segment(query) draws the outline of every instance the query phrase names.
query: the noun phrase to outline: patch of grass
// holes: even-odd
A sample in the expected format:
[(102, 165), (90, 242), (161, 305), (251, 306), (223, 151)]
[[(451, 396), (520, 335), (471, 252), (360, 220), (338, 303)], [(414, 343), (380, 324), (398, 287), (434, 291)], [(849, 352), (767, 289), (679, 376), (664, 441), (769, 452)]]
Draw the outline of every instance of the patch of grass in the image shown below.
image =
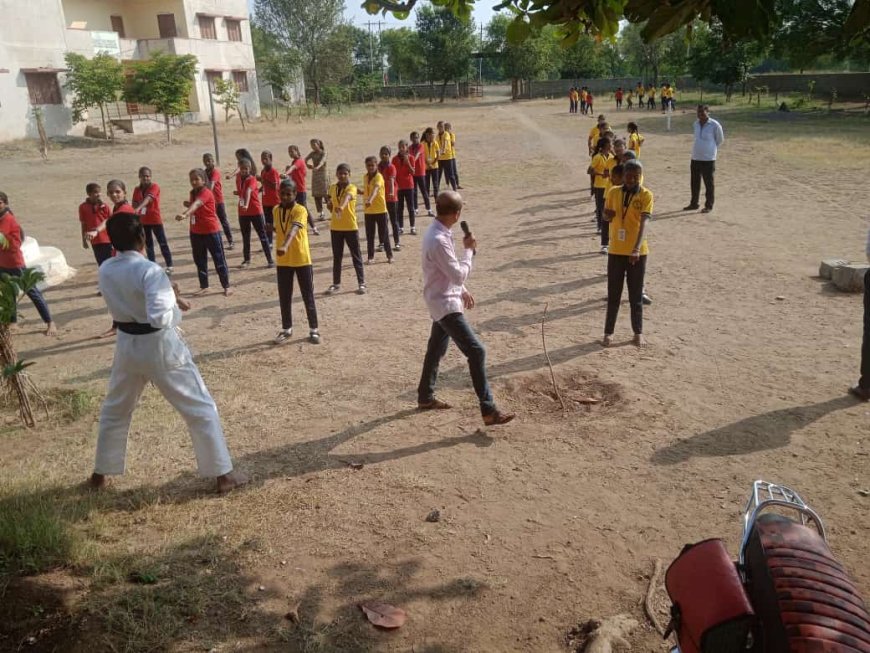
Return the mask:
[(87, 389), (75, 389), (57, 388), (51, 390), (46, 394), (50, 412), (64, 422), (69, 423), (77, 421), (82, 418), (93, 414), (100, 405), (100, 397), (94, 391)]

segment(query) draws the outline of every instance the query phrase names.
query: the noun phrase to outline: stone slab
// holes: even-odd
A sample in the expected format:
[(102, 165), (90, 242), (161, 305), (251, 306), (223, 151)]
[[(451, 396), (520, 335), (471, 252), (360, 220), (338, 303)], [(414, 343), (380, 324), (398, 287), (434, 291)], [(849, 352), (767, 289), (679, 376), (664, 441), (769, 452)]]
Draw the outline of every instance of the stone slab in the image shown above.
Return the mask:
[(864, 279), (868, 269), (870, 269), (870, 265), (862, 264), (849, 264), (837, 268), (833, 271), (832, 280), (835, 286), (840, 290), (846, 292), (863, 292), (864, 288)]
[(823, 259), (819, 269), (819, 276), (823, 279), (832, 280), (834, 270), (839, 267), (849, 264), (849, 261), (835, 258)]

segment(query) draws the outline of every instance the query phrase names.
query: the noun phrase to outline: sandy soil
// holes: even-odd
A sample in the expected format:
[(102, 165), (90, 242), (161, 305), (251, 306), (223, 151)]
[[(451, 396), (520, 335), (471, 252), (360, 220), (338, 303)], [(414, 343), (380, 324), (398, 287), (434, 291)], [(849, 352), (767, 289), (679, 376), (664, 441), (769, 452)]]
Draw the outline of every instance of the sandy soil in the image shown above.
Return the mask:
[[(656, 194), (647, 287), (655, 302), (645, 313), (648, 350), (631, 347), (627, 305), (621, 310), (614, 349), (603, 351), (597, 344), (603, 329), (606, 261), (598, 250), (587, 187), (585, 137), (592, 120), (566, 114), (562, 102), (383, 108), (340, 118), (226, 130), (222, 144), (224, 165), (235, 147), (270, 148), (283, 166), (287, 143), (324, 139), (331, 165), (348, 160), (359, 178), (363, 156), (441, 118), (455, 125), (466, 213), (480, 244), (469, 286), (479, 302), (470, 317), (487, 345), (490, 376), (499, 405), (520, 415), (512, 426), (482, 431), (464, 360), (453, 347), (443, 364), (439, 395), (457, 406), (448, 414), (416, 414), (412, 407), (429, 325), (420, 293), (419, 237), (405, 236), (393, 266), (380, 259), (367, 270), (369, 295), (317, 296), (323, 345), (308, 345), (302, 304), (293, 304), (297, 330), (292, 343), (277, 349), (269, 344), (279, 326), (276, 285), (260, 253), (250, 271), (231, 270), (234, 297), (206, 296), (184, 320), (185, 333), (221, 411), (234, 459), (256, 482), (252, 489), (218, 500), (193, 475), (192, 450), (181, 421), (151, 388), (133, 422), (126, 476), (117, 483), (119, 495), (148, 485), (147, 498), (126, 505), (123, 499), (101, 513), (104, 551), (159, 558), (205, 536), (215, 539), (215, 556), (234, 561), (226, 582), (239, 584), (243, 603), (172, 635), (164, 650), (564, 651), (566, 631), (587, 619), (628, 612), (644, 624), (641, 603), (655, 558), (669, 562), (685, 543), (722, 535), (735, 552), (743, 501), (756, 477), (786, 483), (799, 490), (825, 518), (832, 547), (870, 596), (867, 536), (870, 500), (857, 492), (870, 486), (870, 410), (844, 394), (857, 373), (861, 328), (860, 296), (835, 293), (815, 277), (821, 257), (861, 258), (868, 196), (862, 173), (870, 162), (867, 148), (853, 147), (855, 158), (827, 158), (834, 172), (820, 173), (791, 141), (802, 129), (772, 123), (769, 130), (740, 130), (721, 114), (728, 139), (718, 164), (716, 213), (708, 216), (679, 211), (687, 202), (691, 115), (678, 115), (669, 134), (658, 114), (642, 117), (647, 186)], [(133, 184), (137, 166), (149, 164), (164, 191), (165, 214), (186, 197), (186, 173), (211, 146), (208, 130), (193, 126), (170, 148), (155, 143), (55, 152), (47, 166), (34, 157), (0, 160), (2, 185), (29, 234), (64, 250), (80, 272), (71, 282), (46, 294), (62, 333), (56, 341), (43, 338), (33, 306), (25, 299), (20, 347), (40, 385), (105, 389), (114, 345), (88, 339), (108, 324), (90, 252), (80, 250), (75, 210), (87, 181), (120, 177)], [(8, 478), (73, 484), (90, 472), (96, 433), (95, 415), (79, 423), (5, 435), (0, 460)], [(364, 623), (356, 604), (376, 598), (407, 609), (409, 622), (397, 632), (379, 632)], [(597, 396), (604, 401), (590, 408), (570, 401), (567, 415), (554, 400), (541, 340), (541, 318), (547, 308), (547, 347), (565, 397)], [(192, 292), (197, 286), (184, 225), (169, 225), (179, 283)], [(312, 239), (318, 292), (330, 285), (331, 255), (326, 234)], [(850, 147), (834, 123), (808, 134), (812, 147)], [(632, 634), (632, 651), (665, 650), (649, 625)], [(300, 623), (295, 626), (283, 616), (296, 605)], [(442, 511), (440, 523), (424, 521), (433, 508)]]

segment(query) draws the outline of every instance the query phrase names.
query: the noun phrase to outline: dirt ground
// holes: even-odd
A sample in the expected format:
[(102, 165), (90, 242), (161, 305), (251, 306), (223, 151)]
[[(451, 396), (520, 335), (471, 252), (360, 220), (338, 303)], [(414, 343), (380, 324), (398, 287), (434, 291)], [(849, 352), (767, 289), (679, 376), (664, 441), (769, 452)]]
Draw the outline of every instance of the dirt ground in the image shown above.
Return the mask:
[[(15, 585), (25, 598), (44, 585), (68, 598), (44, 603), (56, 620), (60, 604), (71, 614), (57, 637), (37, 616), (16, 634), (36, 637), (28, 650), (305, 651), (565, 651), (567, 631), (586, 620), (627, 612), (643, 624), (630, 636), (633, 652), (666, 649), (644, 618), (641, 605), (655, 558), (667, 564), (687, 542), (721, 535), (736, 553), (743, 502), (757, 477), (789, 484), (824, 517), (832, 547), (870, 596), (870, 499), (858, 492), (870, 488), (870, 410), (844, 393), (857, 378), (862, 313), (860, 296), (835, 292), (816, 277), (820, 259), (832, 256), (863, 259), (870, 124), (834, 116), (818, 121), (718, 112), (727, 136), (718, 164), (715, 214), (686, 213), (692, 114), (677, 113), (669, 133), (660, 114), (640, 114), (646, 184), (655, 194), (647, 284), (655, 303), (645, 311), (648, 350), (631, 347), (627, 305), (622, 305), (614, 349), (602, 350), (606, 257), (599, 255), (587, 186), (585, 140), (592, 119), (568, 115), (562, 100), (513, 104), (494, 99), (475, 104), (378, 107), (339, 117), (221, 129), (224, 168), (234, 148), (271, 149), (283, 166), (288, 144), (323, 138), (331, 166), (348, 160), (359, 179), (364, 156), (440, 119), (455, 125), (465, 213), (480, 243), (469, 285), (479, 304), (469, 317), (487, 346), (489, 374), (498, 404), (519, 414), (508, 427), (482, 430), (464, 359), (453, 347), (442, 365), (440, 396), (457, 407), (448, 413), (416, 414), (415, 391), (430, 323), (421, 296), (419, 236), (405, 236), (392, 267), (381, 256), (367, 271), (368, 296), (356, 296), (345, 269), (345, 293), (322, 297), (332, 278), (328, 233), (311, 239), (323, 345), (308, 345), (302, 303), (294, 303), (295, 339), (279, 349), (269, 343), (280, 325), (274, 276), (255, 249), (253, 269), (230, 271), (235, 296), (208, 295), (184, 319), (185, 334), (220, 409), (234, 461), (255, 480), (251, 489), (217, 499), (194, 473), (193, 451), (181, 421), (152, 388), (148, 390), (132, 424), (126, 477), (73, 527), (88, 537), (91, 559), (126, 570), (155, 569), (158, 583), (149, 587), (74, 573), (36, 577)], [(168, 215), (186, 196), (186, 173), (212, 145), (207, 127), (182, 129), (171, 148), (154, 139), (108, 147), (55, 151), (46, 165), (30, 153), (0, 160), (1, 184), (29, 235), (63, 249), (78, 276), (45, 295), (62, 331), (56, 340), (42, 337), (34, 307), (25, 299), (19, 347), (39, 385), (105, 391), (114, 343), (88, 339), (109, 325), (90, 252), (80, 249), (76, 211), (86, 182), (121, 177), (133, 186), (138, 165), (151, 165)], [(95, 408), (83, 420), (3, 433), (0, 462), (8, 487), (53, 487), (68, 499), (91, 470), (97, 428)], [(377, 631), (365, 622), (357, 604), (381, 600), (407, 610), (408, 622), (395, 632)], [(182, 290), (197, 289), (185, 225), (168, 226)], [(546, 308), (546, 344), (568, 412), (554, 399), (540, 335)], [(602, 399), (591, 407), (570, 400), (587, 396)], [(628, 116), (610, 116), (621, 134)], [(439, 523), (424, 521), (433, 508), (441, 511)], [(6, 638), (0, 648), (14, 651), (20, 642)], [(239, 247), (229, 255), (234, 269), (242, 259)]]

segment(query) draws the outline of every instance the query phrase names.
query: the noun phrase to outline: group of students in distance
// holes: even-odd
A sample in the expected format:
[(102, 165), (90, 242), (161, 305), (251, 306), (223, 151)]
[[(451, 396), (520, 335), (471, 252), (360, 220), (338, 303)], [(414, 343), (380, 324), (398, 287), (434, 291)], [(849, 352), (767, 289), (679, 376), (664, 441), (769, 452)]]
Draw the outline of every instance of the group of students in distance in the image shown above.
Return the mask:
[(653, 193), (643, 185), (643, 168), (639, 157), (645, 140), (635, 122), (628, 122), (628, 137), (616, 138), (604, 115), (599, 115), (596, 124), (588, 133), (587, 144), (591, 161), (587, 169), (590, 180), (590, 192), (595, 202), (595, 219), (600, 237), (600, 253), (608, 255), (608, 301), (602, 345), (611, 346), (624, 286), (627, 280), (634, 343), (641, 348), (646, 344), (643, 334), (643, 305), (653, 303), (644, 286), (644, 280), (648, 250), (646, 227), (653, 209)]
[[(294, 279), (298, 282), (309, 326), (309, 342), (320, 344), (308, 233), (320, 235), (307, 203), (309, 169), (312, 176), (311, 189), (319, 221), (326, 221), (324, 209), (328, 210), (333, 259), (333, 280), (325, 294), (331, 295), (340, 291), (345, 246), (349, 251), (357, 279), (357, 294), (367, 293), (356, 211), (358, 195), (363, 199), (368, 264), (374, 263), (376, 250), (385, 252), (388, 264), (393, 262), (393, 252), (401, 250), (401, 237), (405, 232), (404, 214), (407, 209), (410, 234), (416, 234), (416, 219), (420, 193), (428, 216), (434, 216), (430, 199), (437, 197), (442, 181), (455, 190), (460, 187), (455, 155), (456, 135), (449, 123), (438, 122), (437, 130), (430, 127), (399, 142), (394, 157), (390, 146), (382, 146), (378, 155), (365, 158), (365, 174), (359, 187), (350, 182), (351, 168), (344, 162), (335, 167), (335, 183), (330, 183), (325, 145), (318, 139), (310, 140), (311, 152), (303, 158), (299, 146), (289, 145), (290, 162), (281, 173), (274, 165), (271, 151), (262, 151), (259, 171), (248, 149), (235, 150), (236, 169), (222, 179), (234, 179), (243, 252), (241, 270), (251, 266), (251, 234), (256, 232), (268, 267), (277, 267), (277, 283), (282, 326), (274, 342), (281, 345), (292, 337), (292, 300)], [(108, 222), (115, 213), (135, 213), (145, 229), (147, 258), (155, 262), (155, 240), (160, 249), (168, 276), (174, 271), (172, 253), (163, 223), (160, 188), (148, 167), (142, 167), (130, 204), (125, 183), (115, 178), (105, 186), (111, 206), (103, 202), (100, 185), (92, 182), (86, 185), (87, 199), (78, 207), (83, 247), (91, 247), (98, 266), (114, 255), (107, 231)], [(221, 172), (216, 168), (214, 156), (208, 152), (202, 159), (203, 167), (189, 171), (190, 195), (174, 219), (189, 222), (190, 242), (202, 295), (209, 290), (208, 256), (212, 262), (225, 295), (231, 295), (230, 276), (224, 249), (234, 250), (235, 240), (227, 215)], [(115, 334), (115, 324), (101, 338)]]
[[(669, 83), (663, 83), (659, 91), (653, 83), (646, 87), (640, 80), (634, 89), (629, 88), (626, 92), (622, 87), (618, 87), (613, 93), (616, 111), (622, 110), (624, 101), (626, 110), (634, 108), (634, 100), (636, 96), (638, 109), (654, 110), (657, 108), (656, 99), (657, 91), (660, 96), (660, 104), (662, 113), (675, 110), (675, 102), (676, 86)], [(569, 113), (575, 114), (590, 115), (594, 114), (594, 98), (591, 90), (587, 86), (569, 88)]]

